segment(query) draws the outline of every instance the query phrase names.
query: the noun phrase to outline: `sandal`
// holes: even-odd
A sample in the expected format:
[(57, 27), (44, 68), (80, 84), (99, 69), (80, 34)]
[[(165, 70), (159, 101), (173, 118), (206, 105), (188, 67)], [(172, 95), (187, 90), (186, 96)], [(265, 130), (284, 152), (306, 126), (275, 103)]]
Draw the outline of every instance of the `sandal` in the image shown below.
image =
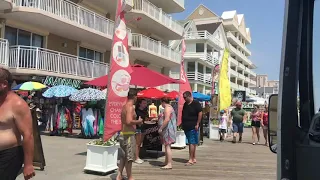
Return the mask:
[(190, 162), (188, 162), (184, 165), (187, 166), (191, 166), (195, 164), (191, 162)]
[(168, 167), (164, 166), (164, 167), (159, 168), (162, 170), (172, 170), (172, 167)]

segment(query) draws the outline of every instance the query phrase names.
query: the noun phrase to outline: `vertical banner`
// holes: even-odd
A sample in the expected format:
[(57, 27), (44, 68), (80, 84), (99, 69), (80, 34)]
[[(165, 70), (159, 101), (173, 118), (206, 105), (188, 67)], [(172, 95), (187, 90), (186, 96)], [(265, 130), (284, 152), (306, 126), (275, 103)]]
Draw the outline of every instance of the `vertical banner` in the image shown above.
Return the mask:
[(182, 57), (181, 59), (180, 76), (180, 80), (184, 83), (180, 84), (179, 89), (178, 107), (178, 120), (177, 125), (179, 126), (181, 124), (182, 120), (182, 112), (183, 106), (185, 102), (183, 97), (183, 93), (186, 91), (188, 91), (192, 92), (191, 87), (190, 85), (184, 69), (184, 55), (186, 50), (186, 46), (185, 41), (186, 40), (182, 39), (182, 48), (181, 53)]
[(230, 83), (228, 75), (229, 63), (228, 64), (229, 58), (229, 52), (226, 48), (224, 51), (223, 58), (221, 64), (221, 66), (219, 78), (219, 110), (221, 110), (225, 109), (229, 107), (231, 103), (231, 97), (232, 99), (231, 92)]
[(108, 140), (116, 133), (121, 130), (121, 111), (124, 104), (126, 103), (129, 90), (129, 86), (131, 79), (131, 68), (129, 64), (128, 43), (128, 34), (126, 26), (125, 17), (125, 11), (124, 11), (126, 4), (126, 0), (117, 0), (117, 9), (115, 19), (116, 20), (115, 25), (112, 47), (111, 52), (109, 72), (108, 77), (108, 89), (107, 94), (105, 114), (104, 135), (104, 141)]
[(214, 68), (212, 72), (212, 89), (211, 94), (213, 97), (213, 95), (218, 93), (215, 92), (218, 92), (218, 88), (216, 82), (218, 81), (220, 68), (219, 64), (217, 64)]

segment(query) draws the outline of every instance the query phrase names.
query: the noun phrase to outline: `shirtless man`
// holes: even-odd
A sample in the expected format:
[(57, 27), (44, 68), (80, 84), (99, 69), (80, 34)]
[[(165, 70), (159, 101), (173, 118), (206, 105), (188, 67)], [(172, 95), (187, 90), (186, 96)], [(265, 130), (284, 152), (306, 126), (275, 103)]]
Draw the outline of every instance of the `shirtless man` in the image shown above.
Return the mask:
[(128, 95), (128, 99), (126, 103), (123, 107), (121, 113), (122, 129), (121, 134), (119, 138), (123, 156), (120, 157), (120, 161), (118, 173), (117, 180), (121, 180), (123, 179), (122, 175), (124, 167), (126, 167), (126, 169), (128, 180), (134, 180), (132, 176), (132, 163), (135, 159), (136, 140), (135, 139), (136, 125), (140, 125), (144, 122), (143, 121), (140, 117), (137, 121), (135, 112), (134, 105), (136, 101), (136, 92), (130, 91), (129, 91)]
[[(26, 102), (13, 92), (10, 91), (12, 82), (13, 82), (12, 76), (8, 70), (0, 68), (0, 180), (14, 180), (17, 176), (22, 167), (22, 163), (24, 166), (23, 172), (25, 180), (31, 179), (35, 174), (33, 164), (34, 142), (33, 134), (32, 129), (32, 119), (29, 107)], [(23, 141), (21, 140), (21, 136), (23, 137)]]

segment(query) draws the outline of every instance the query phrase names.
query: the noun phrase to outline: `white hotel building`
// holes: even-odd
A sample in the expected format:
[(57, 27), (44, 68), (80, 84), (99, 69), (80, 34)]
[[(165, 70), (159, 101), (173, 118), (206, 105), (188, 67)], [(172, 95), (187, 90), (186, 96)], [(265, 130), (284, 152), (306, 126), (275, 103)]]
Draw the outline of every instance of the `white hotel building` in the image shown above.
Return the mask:
[[(9, 69), (13, 73), (15, 81), (27, 81), (32, 80), (41, 82), (48, 76), (86, 81), (107, 74), (114, 28), (114, 22), (116, 6), (116, 0), (0, 0), (0, 65)], [(180, 12), (184, 11), (184, 0), (126, 0), (129, 12), (125, 15), (128, 22), (130, 57), (131, 64), (141, 64), (164, 74), (169, 75), (170, 69), (179, 67), (181, 60), (181, 52), (172, 50), (168, 45), (169, 40), (182, 39), (184, 29), (182, 25), (177, 22), (168, 14)], [(162, 88), (167, 88), (170, 86), (166, 86)]]
[[(211, 93), (211, 81), (212, 71), (215, 65), (221, 63), (224, 48), (226, 47), (230, 50), (229, 65), (229, 74), (232, 92), (236, 90), (242, 90), (247, 92), (247, 94), (256, 94), (256, 90), (250, 89), (251, 86), (255, 86), (257, 82), (249, 78), (257, 76), (253, 71), (255, 66), (249, 58), (248, 58), (251, 54), (250, 50), (245, 46), (251, 43), (250, 31), (245, 24), (244, 15), (239, 15), (234, 11), (228, 11), (223, 13), (221, 17), (220, 17), (203, 5), (199, 5), (187, 18), (184, 22), (185, 30), (186, 31), (185, 36), (187, 48), (185, 56), (185, 69), (193, 90), (206, 94)], [(173, 48), (176, 48), (180, 41), (176, 41), (175, 43), (172, 43)]]

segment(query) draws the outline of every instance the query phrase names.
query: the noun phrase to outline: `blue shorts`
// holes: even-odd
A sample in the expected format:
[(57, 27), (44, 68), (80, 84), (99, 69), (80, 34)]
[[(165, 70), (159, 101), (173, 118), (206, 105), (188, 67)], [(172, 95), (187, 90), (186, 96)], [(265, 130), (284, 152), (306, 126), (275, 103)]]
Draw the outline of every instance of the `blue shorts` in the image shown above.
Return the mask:
[(240, 123), (236, 122), (235, 124), (235, 121), (232, 125), (233, 129), (233, 132), (236, 133), (243, 133), (244, 124), (241, 122)]
[(189, 130), (191, 131), (185, 131), (185, 133), (187, 140), (188, 144), (198, 144), (199, 142), (198, 135), (198, 131), (194, 130)]
[(136, 134), (141, 134), (142, 132), (142, 130), (140, 129), (136, 129)]

